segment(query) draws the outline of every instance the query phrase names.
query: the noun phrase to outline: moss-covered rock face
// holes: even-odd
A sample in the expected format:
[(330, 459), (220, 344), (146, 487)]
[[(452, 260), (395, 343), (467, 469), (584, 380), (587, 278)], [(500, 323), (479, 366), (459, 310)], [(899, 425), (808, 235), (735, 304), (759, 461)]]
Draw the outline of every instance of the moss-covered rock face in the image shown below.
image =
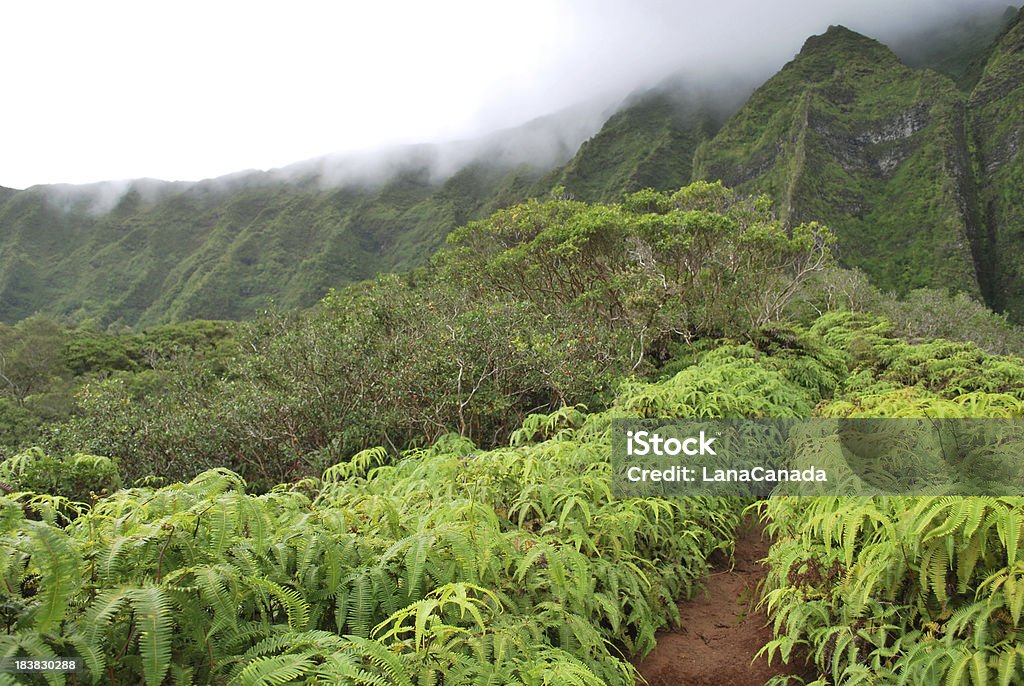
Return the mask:
[(977, 205), (987, 249), (979, 262), (988, 277), (989, 291), (986, 295), (994, 309), (1004, 310), (1016, 321), (1024, 320), (1024, 183), (1024, 35), (1024, 9), (1001, 37), (990, 56), (981, 78), (970, 97), (968, 125), (974, 170), (978, 180)]
[(866, 271), (880, 288), (903, 292), (923, 286), (950, 288), (982, 296), (989, 304), (1019, 322), (1024, 315), (1024, 201), (1018, 189), (1024, 187), (1024, 158), (1019, 154), (1024, 123), (1024, 26), (1018, 17), (995, 41), (974, 91), (965, 96), (950, 79), (932, 71), (907, 68), (886, 46), (841, 27), (831, 27), (824, 35), (809, 38), (799, 55), (752, 96), (745, 106), (697, 153), (694, 178), (720, 179), (745, 191), (767, 192), (777, 199), (788, 221), (799, 222), (811, 216), (827, 222), (839, 236), (839, 260)]
[(748, 102), (698, 154), (696, 176), (722, 180), (745, 191), (764, 190), (777, 198), (788, 222), (814, 216), (830, 223), (838, 234), (840, 259), (867, 272), (880, 287), (904, 292), (915, 287), (940, 285), (980, 294), (971, 245), (979, 238), (970, 207), (971, 180), (964, 137), (964, 97), (949, 79), (929, 70), (910, 70), (884, 45), (841, 27), (831, 27), (824, 35), (809, 38), (799, 55), (753, 95)]

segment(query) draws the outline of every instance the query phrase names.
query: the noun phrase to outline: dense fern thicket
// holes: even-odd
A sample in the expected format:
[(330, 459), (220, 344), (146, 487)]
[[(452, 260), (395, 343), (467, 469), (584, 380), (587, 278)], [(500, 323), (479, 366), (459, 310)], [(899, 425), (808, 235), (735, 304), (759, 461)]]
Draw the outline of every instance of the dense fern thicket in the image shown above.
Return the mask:
[[(823, 676), (814, 684), (1018, 684), (1024, 682), (1021, 615), (1024, 604), (1024, 561), (1019, 553), (1024, 545), (1024, 497), (818, 497), (814, 498), (772, 498), (758, 505), (769, 530), (776, 538), (768, 559), (771, 569), (763, 601), (773, 619), (776, 638), (763, 649), (770, 655), (789, 659), (795, 646), (805, 646)], [(811, 328), (830, 346), (848, 350), (851, 369), (830, 402), (818, 406), (819, 415), (835, 417), (1024, 417), (1024, 366), (1019, 357), (995, 357), (982, 354), (975, 346), (939, 341), (914, 346), (891, 338), (889, 322), (837, 312), (822, 318)]]
[[(695, 593), (713, 550), (728, 550), (745, 502), (739, 499), (616, 499), (611, 496), (610, 423), (615, 417), (863, 416), (967, 412), (974, 416), (1024, 416), (1024, 365), (1019, 358), (987, 355), (968, 343), (909, 344), (893, 336), (891, 323), (876, 317), (833, 311), (809, 327), (775, 326), (744, 343), (723, 341), (687, 356), (660, 382), (625, 382), (608, 410), (592, 413), (580, 406), (528, 417), (503, 446), (482, 450), (455, 433), (393, 458), (383, 449), (370, 449), (311, 478), (252, 495), (238, 476), (221, 468), (203, 473), (188, 483), (96, 493), (89, 504), (20, 489), (3, 497), (3, 611), (8, 631), (0, 640), (3, 655), (80, 655), (87, 666), (78, 683), (384, 683), (633, 684), (636, 675), (625, 658), (651, 650), (656, 630), (676, 620), (675, 600)], [(778, 634), (766, 650), (790, 658), (795, 645), (806, 644), (826, 683), (921, 683), (918, 673), (951, 683), (1021, 683), (1024, 662), (1018, 661), (1024, 509), (1023, 499), (773, 499), (760, 506), (778, 540), (769, 555), (773, 570), (765, 600)], [(36, 452), (3, 463), (3, 476), (12, 490), (28, 486), (46, 457)], [(111, 462), (79, 455), (65, 469), (107, 475)]]
[[(590, 416), (575, 408), (529, 418), (506, 447), (483, 452), (454, 434), (391, 462), (383, 450), (366, 451), (314, 478), (254, 496), (245, 493), (243, 481), (225, 469), (206, 472), (187, 484), (119, 491), (88, 506), (43, 494), (17, 493), (3, 499), (6, 636), (0, 637), (1, 654), (78, 654), (88, 667), (78, 679), (117, 683), (162, 683), (167, 676), (181, 683), (379, 683), (632, 684), (636, 676), (626, 657), (652, 649), (655, 631), (677, 619), (675, 600), (695, 593), (712, 550), (728, 549), (744, 502), (736, 500), (615, 500), (610, 494), (610, 418), (635, 415), (628, 394), (612, 410)], [(782, 410), (783, 404), (765, 406), (755, 386), (737, 383), (731, 393), (735, 408)], [(44, 456), (33, 455), (5, 462), (5, 476), (16, 483)]]

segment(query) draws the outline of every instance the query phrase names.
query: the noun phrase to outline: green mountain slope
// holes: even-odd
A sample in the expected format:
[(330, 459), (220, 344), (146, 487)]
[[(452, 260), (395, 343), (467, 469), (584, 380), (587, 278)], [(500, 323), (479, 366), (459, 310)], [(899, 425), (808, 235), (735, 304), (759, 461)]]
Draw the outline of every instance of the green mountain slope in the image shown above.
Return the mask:
[(658, 89), (638, 96), (625, 107), (611, 117), (596, 135), (584, 143), (571, 161), (545, 181), (551, 186), (563, 185), (569, 193), (582, 200), (611, 202), (619, 200), (624, 193), (651, 187), (661, 190), (680, 187), (689, 183), (692, 177), (692, 157), (699, 144), (712, 136), (723, 118), (709, 102), (708, 98), (695, 93), (681, 93)]
[(891, 46), (905, 64), (915, 68), (929, 68), (951, 77), (962, 90), (969, 91), (976, 85), (989, 58), (996, 38), (1016, 17), (1017, 9), (1011, 5), (1003, 8), (993, 7), (979, 7), (977, 11), (964, 16), (957, 22), (929, 27), (919, 32), (903, 37)]
[(884, 45), (841, 27), (832, 27), (823, 35), (810, 38), (798, 56), (758, 90), (747, 103), (697, 155), (695, 175), (700, 178), (718, 179), (748, 192), (767, 192), (778, 199), (784, 218), (797, 223), (815, 218), (830, 225), (839, 237), (839, 255), (846, 264), (864, 269), (880, 287), (904, 292), (920, 286), (948, 286), (976, 294), (980, 292), (970, 245), (978, 236), (967, 200), (970, 179), (964, 135), (964, 97), (948, 78), (931, 71), (909, 69)]
[(1015, 321), (1024, 321), (1024, 190), (1024, 155), (1021, 150), (1024, 139), (1024, 9), (1000, 38), (990, 56), (980, 80), (970, 97), (968, 123), (969, 138), (972, 146), (974, 171), (977, 177), (977, 193), (978, 213), (983, 225), (986, 251), (981, 262), (987, 273), (991, 274), (989, 300), (994, 308), (1006, 311)]
[(504, 168), (473, 163), (441, 184), (432, 180), (428, 168), (407, 168), (382, 185), (322, 189), (313, 183), (288, 183), (242, 179), (228, 189), (205, 183), (183, 190), (161, 189), (167, 196), (150, 202), (135, 188), (130, 189), (109, 213), (90, 211), (88, 195), (67, 204), (50, 187), (19, 192), (0, 205), (0, 321), (15, 321), (39, 311), (79, 320), (94, 318), (104, 325), (114, 322), (148, 325), (194, 318), (244, 318), (273, 302), (288, 307), (308, 306), (324, 295), (329, 288), (419, 264), (439, 247), (450, 229), (487, 214), (503, 203), (519, 200), (542, 172), (525, 167)]

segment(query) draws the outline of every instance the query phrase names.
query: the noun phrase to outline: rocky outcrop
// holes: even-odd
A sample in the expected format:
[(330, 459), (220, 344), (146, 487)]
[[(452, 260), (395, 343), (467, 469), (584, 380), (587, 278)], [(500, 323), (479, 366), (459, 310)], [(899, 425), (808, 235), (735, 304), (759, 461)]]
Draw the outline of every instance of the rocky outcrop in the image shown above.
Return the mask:
[(890, 178), (900, 164), (910, 157), (919, 143), (911, 139), (930, 124), (931, 103), (919, 103), (886, 120), (870, 123), (858, 132), (845, 133), (843, 122), (837, 117), (815, 112), (809, 118), (809, 126), (820, 138), (825, 148), (847, 172), (877, 173), (880, 178)]

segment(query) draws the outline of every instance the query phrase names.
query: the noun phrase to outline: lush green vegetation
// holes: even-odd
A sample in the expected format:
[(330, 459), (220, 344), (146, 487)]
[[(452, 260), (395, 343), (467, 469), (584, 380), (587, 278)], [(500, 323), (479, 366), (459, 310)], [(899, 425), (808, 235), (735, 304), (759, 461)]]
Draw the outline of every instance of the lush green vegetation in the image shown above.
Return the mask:
[[(699, 593), (712, 554), (729, 555), (743, 514), (758, 513), (773, 538), (763, 599), (776, 636), (762, 651), (774, 660), (808, 660), (820, 686), (836, 684), (1024, 685), (1024, 499), (1005, 497), (672, 499), (612, 497), (610, 426), (617, 417), (1024, 417), (1024, 333), (1012, 323), (1021, 319), (1021, 15), (983, 50), (984, 27), (965, 27), (956, 55), (920, 57), (958, 79), (904, 66), (885, 46), (838, 27), (816, 38), (727, 121), (702, 95), (653, 92), (629, 102), (565, 167), (548, 171), (475, 163), (439, 183), (415, 163), (375, 184), (326, 189), (313, 182), (213, 184), (157, 189), (141, 181), (107, 213), (61, 188), (0, 194), (0, 369), (0, 657), (80, 655), (86, 667), (76, 675), (0, 675), (1, 683), (214, 684), (634, 684), (633, 660), (653, 649), (656, 632), (679, 622), (676, 602)], [(246, 317), (274, 300), (275, 306), (246, 324), (192, 319), (198, 316)], [(702, 181), (672, 191), (693, 178), (727, 179), (741, 191)]]
[[(776, 541), (768, 558), (772, 569), (764, 600), (773, 619), (777, 638), (763, 649), (770, 655), (789, 656), (796, 645), (805, 646), (824, 676), (816, 684), (1018, 684), (1024, 679), (1021, 614), (1024, 607), (1024, 564), (1019, 553), (1024, 542), (1024, 498), (949, 497), (819, 498), (774, 498), (760, 503), (760, 511)], [(832, 314), (811, 327), (832, 344), (846, 342), (856, 366), (830, 403), (819, 408), (821, 415), (851, 417), (896, 416), (937, 416), (1024, 417), (1024, 366), (1019, 358), (990, 358), (971, 346), (938, 341), (916, 347), (886, 337), (886, 323)]]
[(574, 197), (588, 201), (616, 201), (626, 192), (634, 192), (645, 188), (672, 189), (689, 183), (693, 173), (692, 157), (699, 144), (714, 134), (724, 117), (708, 96), (684, 90), (676, 93), (667, 86), (664, 91), (655, 90), (637, 98), (609, 119), (595, 136), (585, 142), (570, 162), (550, 175), (545, 181), (551, 185), (561, 184)]
[[(357, 451), (377, 445), (399, 451), (454, 430), (483, 446), (499, 445), (530, 414), (578, 404), (604, 406), (623, 375), (655, 371), (680, 341), (725, 335), (741, 337), (780, 317), (801, 286), (828, 262), (829, 233), (815, 224), (788, 233), (773, 217), (767, 199), (741, 199), (719, 185), (700, 183), (673, 193), (640, 192), (613, 206), (560, 199), (517, 206), (457, 231), (431, 267), (403, 277), (387, 277), (333, 293), (310, 312), (263, 317), (238, 334), (237, 354), (208, 363), (199, 355), (178, 355), (140, 371), (118, 370), (89, 378), (78, 394), (72, 416), (52, 424), (41, 440), (50, 451), (119, 456), (127, 481), (154, 475), (177, 479), (223, 465), (264, 486), (313, 474)], [(743, 277), (752, 269), (763, 276), (756, 282)]]
[(726, 336), (743, 339), (786, 317), (809, 322), (823, 311), (841, 308), (884, 314), (908, 340), (943, 338), (974, 342), (994, 354), (1022, 349), (1021, 332), (967, 297), (922, 290), (903, 302), (886, 297), (857, 274), (827, 266), (828, 232), (812, 224), (787, 235), (772, 218), (766, 199), (740, 199), (719, 185), (697, 184), (675, 193), (640, 192), (617, 204), (587, 204), (563, 199), (523, 204), (457, 231), (430, 268), (338, 290), (311, 311), (266, 315), (244, 326), (201, 321), (115, 336), (87, 327), (66, 329), (39, 317), (0, 330), (4, 385), (0, 393), (0, 450), (8, 456), (36, 444), (57, 455), (92, 454), (118, 456), (128, 483), (147, 475), (185, 480), (201, 470), (225, 465), (263, 487), (317, 473), (354, 452), (380, 444), (396, 452), (455, 430), (484, 446), (498, 445), (530, 414), (577, 404), (602, 407), (625, 375), (655, 376), (678, 366), (690, 344)]
[(11, 326), (0, 324), (0, 455), (8, 455), (19, 447), (39, 443), (43, 438), (43, 427), (69, 419), (77, 411), (76, 396), (85, 385), (113, 377), (128, 379), (139, 395), (151, 392), (157, 387), (161, 368), (168, 365), (183, 366), (186, 360), (203, 363), (212, 373), (220, 373), (227, 359), (236, 352), (234, 333), (238, 325), (224, 322), (195, 321), (157, 328), (139, 333), (106, 333), (89, 326), (69, 329), (41, 316), (34, 316)]
[(38, 312), (67, 321), (101, 327), (151, 326), (199, 318), (236, 319), (250, 317), (274, 303), (283, 308), (311, 306), (332, 288), (375, 276), (379, 272), (408, 269), (435, 251), (452, 228), (524, 197), (541, 172), (528, 168), (495, 167), (483, 162), (468, 166), (441, 184), (433, 182), (430, 167), (413, 162), (390, 178), (337, 188), (321, 188), (318, 180), (275, 181), (256, 175), (243, 179), (199, 183), (187, 188), (165, 183), (152, 190), (143, 182), (129, 189), (109, 212), (93, 208), (103, 197), (101, 190), (36, 187), (0, 200), (0, 237), (4, 248), (0, 263), (0, 321), (14, 322)]
[(886, 46), (838, 26), (808, 40), (800, 54), (754, 93), (746, 105), (697, 151), (695, 178), (721, 179), (743, 191), (769, 193), (796, 222), (813, 218), (828, 224), (838, 234), (838, 260), (866, 272), (878, 287), (903, 293), (922, 287), (949, 288), (979, 295), (992, 307), (1020, 322), (1020, 204), (1020, 45), (1024, 32), (1019, 13), (988, 51), (973, 90), (965, 96), (950, 79), (933, 71), (907, 68)]
[(955, 189), (969, 186), (962, 139), (963, 96), (949, 79), (934, 72), (907, 68), (886, 46), (841, 27), (832, 27), (825, 35), (809, 38), (799, 56), (761, 87), (719, 133), (698, 152), (698, 178), (720, 178), (742, 190), (766, 192), (779, 199), (797, 221), (812, 216), (832, 226), (839, 237), (839, 255), (845, 264), (865, 270), (877, 286), (904, 293), (914, 288), (940, 285), (978, 294), (980, 290), (969, 241), (976, 231), (964, 198)]
[[(765, 198), (745, 198), (703, 181), (675, 192), (640, 191), (615, 204), (589, 204), (557, 197), (515, 206), (457, 230), (430, 267), (333, 291), (312, 311), (267, 315), (244, 327), (207, 321), (120, 335), (62, 328), (38, 317), (4, 329), (5, 405), (34, 417), (0, 466), (1, 655), (78, 655), (86, 662), (75, 683), (633, 684), (637, 675), (629, 660), (653, 648), (655, 632), (678, 621), (676, 602), (699, 591), (713, 551), (730, 552), (745, 499), (615, 499), (611, 493), (610, 421), (625, 417), (1024, 416), (1024, 361), (964, 342), (931, 339), (941, 331), (1000, 352), (1018, 353), (1021, 333), (971, 300), (923, 290), (904, 303), (884, 297), (859, 275), (829, 265), (830, 232), (814, 223), (787, 230)], [(765, 599), (778, 635), (764, 650), (779, 660), (807, 652), (825, 683), (912, 683), (919, 673), (952, 683), (1021, 683), (1024, 665), (1018, 658), (1024, 507), (1022, 499), (773, 499), (757, 506), (777, 539)], [(62, 409), (47, 417), (40, 410), (51, 395)]]
[[(740, 344), (723, 341), (662, 382), (625, 383), (608, 410), (592, 413), (568, 406), (548, 415), (529, 415), (503, 445), (485, 451), (454, 433), (397, 456), (372, 448), (307, 479), (253, 496), (240, 478), (222, 468), (202, 473), (188, 483), (121, 490), (80, 505), (46, 493), (19, 491), (48, 466), (42, 453), (18, 456), (1, 467), (14, 492), (3, 498), (6, 635), (0, 638), (4, 654), (78, 654), (86, 660), (85, 681), (161, 683), (167, 677), (182, 683), (435, 683), (443, 673), (446, 683), (631, 684), (636, 677), (625, 657), (651, 649), (655, 630), (674, 621), (675, 601), (697, 591), (711, 551), (729, 548), (744, 502), (736, 499), (611, 499), (609, 425), (613, 417), (874, 415), (881, 407), (914, 413), (949, 402), (977, 414), (1024, 416), (1024, 367), (1019, 358), (989, 357), (969, 344), (908, 345), (892, 337), (886, 320), (837, 312), (822, 317), (809, 329), (796, 326)], [(1021, 601), (1019, 550), (1024, 543), (1024, 503), (1019, 499), (922, 499), (915, 502), (776, 498), (761, 508), (779, 538), (770, 555), (774, 571), (766, 597), (779, 637), (765, 649), (789, 657), (795, 645), (806, 643), (818, 668), (842, 682), (902, 683), (923, 671), (955, 683), (1017, 683), (1023, 672), (1016, 661)], [(77, 456), (74, 469), (110, 477), (110, 462)], [(966, 358), (982, 368), (963, 367), (962, 380), (949, 384), (947, 361)]]
[(383, 451), (366, 451), (314, 478), (258, 496), (245, 494), (243, 481), (224, 469), (205, 472), (187, 484), (123, 491), (59, 520), (72, 507), (42, 495), (4, 498), (4, 552), (8, 633), (0, 639), (3, 654), (79, 654), (88, 662), (85, 678), (115, 683), (161, 683), (168, 675), (177, 683), (386, 683), (409, 684), (444, 683), (632, 684), (636, 675), (624, 656), (653, 647), (655, 629), (673, 620), (676, 598), (695, 593), (710, 551), (727, 547), (740, 513), (738, 503), (704, 500), (685, 502), (619, 501), (609, 498), (605, 430), (600, 419), (577, 427), (571, 413), (532, 419), (533, 428), (561, 426), (559, 441), (481, 452), (465, 439), (445, 438), (427, 450), (408, 452), (394, 465), (381, 466)]
[(1024, 183), (1024, 155), (1020, 154), (1024, 130), (1020, 115), (1024, 102), (1022, 91), (1024, 64), (1024, 11), (1022, 11), (993, 48), (981, 77), (971, 96), (967, 130), (971, 160), (977, 176), (978, 213), (991, 237), (982, 264), (992, 275), (990, 301), (994, 307), (1007, 312), (1017, 321), (1024, 320), (1024, 304), (1020, 295), (1024, 290), (1024, 210), (1021, 206), (1019, 189)]

